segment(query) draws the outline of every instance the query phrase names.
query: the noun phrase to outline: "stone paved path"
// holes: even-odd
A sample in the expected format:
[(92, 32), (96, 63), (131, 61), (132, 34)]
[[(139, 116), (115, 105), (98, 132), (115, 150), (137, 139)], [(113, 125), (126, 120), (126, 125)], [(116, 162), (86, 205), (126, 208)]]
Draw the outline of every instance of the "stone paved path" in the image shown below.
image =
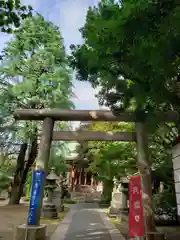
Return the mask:
[(103, 212), (99, 209), (97, 204), (93, 203), (80, 203), (82, 204), (78, 204), (74, 205), (65, 218), (60, 224), (59, 226), (51, 238), (51, 240), (124, 240), (124, 239), (120, 232), (115, 227), (111, 222), (104, 212)]

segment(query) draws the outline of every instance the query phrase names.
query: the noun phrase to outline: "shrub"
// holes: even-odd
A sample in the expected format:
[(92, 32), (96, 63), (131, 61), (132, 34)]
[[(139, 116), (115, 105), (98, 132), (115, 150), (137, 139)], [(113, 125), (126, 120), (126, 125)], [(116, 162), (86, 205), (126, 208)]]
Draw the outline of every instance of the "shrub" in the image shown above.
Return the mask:
[(164, 216), (168, 216), (168, 219), (174, 221), (176, 220), (177, 216), (176, 198), (175, 193), (170, 192), (169, 190), (166, 190), (162, 193), (157, 193), (153, 195), (153, 201), (155, 214), (158, 219), (160, 219)]

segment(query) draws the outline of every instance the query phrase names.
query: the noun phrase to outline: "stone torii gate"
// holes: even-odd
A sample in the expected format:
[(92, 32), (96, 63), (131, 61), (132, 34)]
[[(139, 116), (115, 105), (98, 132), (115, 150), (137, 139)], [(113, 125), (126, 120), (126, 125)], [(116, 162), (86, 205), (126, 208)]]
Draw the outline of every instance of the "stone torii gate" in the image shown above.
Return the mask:
[[(141, 176), (142, 189), (143, 195), (143, 203), (145, 210), (145, 221), (146, 233), (154, 232), (154, 225), (152, 208), (151, 203), (152, 194), (151, 179), (151, 165), (149, 160), (148, 149), (148, 142), (144, 124), (147, 114), (140, 114), (127, 112), (119, 113), (118, 115), (114, 115), (111, 111), (101, 110), (70, 110), (48, 109), (19, 109), (14, 112), (14, 118), (17, 120), (28, 120), (43, 121), (42, 134), (40, 142), (38, 156), (36, 161), (36, 165), (38, 169), (43, 169), (46, 173), (48, 163), (51, 145), (52, 140), (77, 141), (99, 140), (106, 141), (133, 141), (137, 143), (137, 149), (138, 157), (137, 161), (138, 165), (138, 169)], [(53, 132), (54, 124), (55, 121), (98, 121), (121, 122), (136, 122), (136, 132), (129, 133), (125, 132), (100, 132), (84, 131), (75, 132), (67, 131)], [(156, 112), (154, 115), (158, 122), (175, 122), (179, 121), (179, 114), (176, 112)], [(41, 196), (41, 200), (38, 207), (39, 211), (37, 215), (36, 225), (34, 231), (39, 231), (40, 227), (40, 216), (42, 205), (43, 191), (42, 189)]]

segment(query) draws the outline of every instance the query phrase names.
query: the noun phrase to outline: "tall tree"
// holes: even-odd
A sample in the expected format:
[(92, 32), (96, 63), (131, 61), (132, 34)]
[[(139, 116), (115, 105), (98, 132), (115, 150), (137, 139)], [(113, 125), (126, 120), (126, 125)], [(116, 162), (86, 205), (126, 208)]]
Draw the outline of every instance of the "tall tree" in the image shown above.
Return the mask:
[(113, 0), (101, 0), (97, 7), (89, 8), (87, 15), (85, 24), (81, 31), (85, 43), (81, 46), (72, 46), (73, 53), (72, 64), (78, 71), (79, 79), (90, 81), (94, 87), (100, 86), (99, 98), (101, 102), (115, 108), (127, 107), (134, 98), (136, 108), (146, 111), (152, 110), (159, 105), (162, 108), (175, 108), (179, 106), (179, 50), (179, 44), (175, 44), (180, 40), (179, 21), (179, 17), (180, 10), (178, 1), (174, 0), (170, 1), (151, 1), (139, 0), (134, 2), (130, 1), (122, 1), (119, 3)]
[(19, 27), (21, 23), (21, 21), (27, 17), (32, 15), (32, 7), (30, 6), (26, 6), (21, 4), (21, 0), (1, 0), (0, 3), (0, 30), (3, 32), (12, 33), (12, 32), (14, 29)]
[[(45, 21), (43, 17), (39, 15), (25, 20), (21, 27), (16, 31), (13, 38), (3, 50), (3, 57), (1, 62), (0, 69), (2, 92), (0, 99), (1, 109), (1, 114), (5, 122), (9, 122), (10, 126), (13, 122), (12, 118), (10, 117), (15, 108), (35, 108), (39, 109), (51, 107), (58, 108), (71, 108), (73, 105), (70, 99), (72, 94), (71, 72), (68, 66), (66, 58), (65, 49), (63, 45), (63, 41), (59, 29), (50, 22)], [(41, 124), (28, 121), (24, 123), (16, 123), (16, 127), (19, 131), (16, 135), (23, 143), (21, 147), (22, 151), (24, 149), (24, 154), (20, 150), (21, 161), (18, 160), (17, 169), (14, 179), (13, 191), (11, 203), (18, 203), (25, 183), (28, 171), (36, 159), (38, 144), (37, 144), (39, 132)], [(27, 154), (24, 148), (25, 145), (30, 147)], [(25, 160), (26, 153), (28, 158)], [(57, 125), (58, 128), (63, 126)]]

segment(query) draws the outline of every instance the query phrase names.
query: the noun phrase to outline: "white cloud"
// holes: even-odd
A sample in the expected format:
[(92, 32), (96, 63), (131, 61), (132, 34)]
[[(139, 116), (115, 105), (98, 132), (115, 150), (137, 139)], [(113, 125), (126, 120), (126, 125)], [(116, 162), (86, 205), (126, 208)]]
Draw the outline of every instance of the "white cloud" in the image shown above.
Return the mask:
[(82, 39), (79, 30), (84, 24), (87, 11), (88, 7), (92, 4), (92, 1), (88, 0), (56, 0), (56, 3), (53, 9), (53, 12), (49, 13), (48, 19), (51, 20), (60, 26), (60, 29), (64, 38), (66, 47), (68, 50), (69, 45), (73, 43), (76, 44), (82, 43)]
[(99, 109), (98, 99), (95, 96), (95, 94), (98, 92), (92, 88), (89, 83), (85, 82), (81, 82), (76, 80), (74, 82), (74, 93), (76, 97), (74, 98), (73, 99), (74, 103), (75, 103), (77, 108), (80, 109)]
[[(74, 81), (74, 93), (76, 97), (75, 97), (72, 99), (76, 107), (76, 109), (87, 110), (94, 110), (105, 109), (109, 110), (109, 108), (102, 106), (99, 105), (98, 100), (95, 96), (98, 92), (98, 90), (97, 89), (93, 89), (88, 82), (82, 82), (75, 80)], [(71, 122), (73, 130), (75, 130), (80, 124), (80, 122)]]

